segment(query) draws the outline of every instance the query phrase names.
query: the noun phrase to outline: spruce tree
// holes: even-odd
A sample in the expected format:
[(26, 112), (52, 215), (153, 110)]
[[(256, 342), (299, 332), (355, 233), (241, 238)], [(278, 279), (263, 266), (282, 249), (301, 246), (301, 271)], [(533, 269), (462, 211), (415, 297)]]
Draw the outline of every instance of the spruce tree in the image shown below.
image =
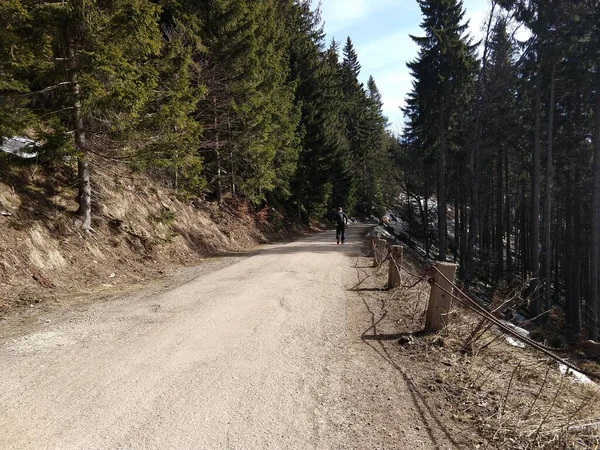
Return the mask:
[(326, 50), (318, 11), (311, 11), (310, 2), (302, 2), (296, 5), (295, 28), (290, 48), (291, 62), (291, 75), (297, 84), (295, 101), (301, 112), (301, 119), (298, 133), (302, 138), (298, 166), (292, 183), (297, 213), (304, 221), (322, 216), (328, 208), (343, 206), (350, 211), (354, 205), (353, 193), (354, 187), (349, 165), (348, 142), (340, 116), (342, 108), (342, 97), (337, 43), (333, 42)]
[(448, 148), (453, 145), (455, 125), (459, 113), (465, 110), (472, 95), (473, 75), (476, 67), (475, 48), (469, 37), (465, 35), (468, 23), (464, 22), (464, 10), (462, 0), (418, 0), (423, 16), (421, 27), (426, 35), (422, 37), (410, 36), (419, 45), (419, 54), (416, 60), (407, 64), (414, 79), (414, 88), (410, 96), (413, 133), (422, 134), (420, 141), (430, 147), (436, 149), (438, 164), (437, 185), (439, 260), (446, 260), (446, 237), (447, 233), (446, 206), (446, 161)]
[(357, 208), (361, 213), (372, 214), (374, 206), (371, 202), (368, 189), (368, 156), (369, 144), (368, 115), (371, 104), (363, 85), (359, 80), (361, 66), (358, 61), (358, 57), (350, 37), (348, 37), (344, 46), (340, 72), (340, 77), (343, 96), (343, 108), (342, 113), (344, 121), (346, 135), (349, 142), (352, 165), (352, 171), (356, 188)]
[(83, 230), (91, 230), (91, 208), (90, 153), (99, 153), (103, 150), (104, 136), (111, 136), (111, 141), (131, 131), (140, 120), (145, 106), (150, 100), (158, 81), (156, 68), (151, 62), (161, 51), (161, 36), (158, 24), (159, 7), (146, 0), (126, 0), (115, 2), (77, 0), (60, 3), (37, 2), (32, 0), (27, 2), (28, 11), (36, 20), (36, 25), (41, 39), (48, 47), (45, 60), (38, 64), (30, 88), (35, 94), (31, 101), (33, 110), (57, 112), (44, 114), (45, 128), (52, 130), (46, 140), (62, 140), (67, 144), (68, 133), (73, 132), (72, 147), (78, 162), (79, 212)]
[(206, 131), (201, 147), (206, 156), (215, 194), (220, 201), (226, 182), (224, 175), (228, 171), (228, 183), (232, 193), (241, 193), (254, 202), (264, 201), (269, 191), (282, 200), (289, 196), (289, 179), (297, 161), (298, 141), (294, 133), (300, 116), (294, 106), (294, 86), (289, 83), (288, 38), (285, 26), (277, 26), (291, 6), (289, 2), (283, 2), (278, 9), (274, 0), (263, 0), (251, 3), (228, 0), (216, 0), (195, 3), (201, 23), (200, 34), (208, 52), (203, 62), (207, 91), (206, 98), (199, 107), (198, 120), (205, 124)]
[(0, 21), (3, 25), (0, 31), (0, 141), (5, 137), (22, 133), (24, 129), (34, 121), (31, 111), (27, 108), (28, 100), (27, 94), (30, 90), (29, 80), (26, 74), (50, 51), (46, 43), (38, 41), (35, 23), (30, 10), (19, 0), (12, 0), (0, 3)]
[(366, 165), (365, 182), (366, 188), (365, 197), (365, 202), (371, 205), (380, 215), (384, 213), (384, 209), (386, 205), (384, 201), (384, 185), (393, 185), (392, 181), (386, 175), (386, 170), (389, 166), (389, 154), (390, 142), (389, 137), (386, 131), (387, 119), (383, 113), (383, 103), (381, 94), (373, 77), (370, 76), (367, 83), (367, 104), (365, 113), (367, 138), (367, 144), (364, 150)]

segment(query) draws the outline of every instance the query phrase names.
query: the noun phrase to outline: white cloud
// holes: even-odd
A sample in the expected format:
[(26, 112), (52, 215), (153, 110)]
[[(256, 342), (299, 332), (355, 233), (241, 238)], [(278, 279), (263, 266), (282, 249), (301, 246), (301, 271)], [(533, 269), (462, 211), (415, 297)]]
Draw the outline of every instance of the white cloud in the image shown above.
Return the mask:
[(486, 22), (489, 17), (490, 5), (488, 0), (468, 0), (464, 2), (464, 4), (466, 10), (465, 19), (469, 20), (470, 30), (470, 34), (474, 39), (475, 42), (482, 40), (485, 34), (485, 28)]
[(374, 76), (377, 85), (382, 95), (383, 103), (383, 112), (388, 118), (391, 125), (403, 122), (403, 116), (400, 108), (404, 106), (406, 94), (410, 91), (411, 87), (412, 79), (409, 72), (404, 70), (402, 71), (394, 67), (389, 68), (389, 69), (377, 72)]
[(393, 4), (395, 0), (378, 0), (374, 1), (366, 0), (321, 0), (321, 7), (322, 15), (325, 20), (325, 26), (328, 33), (334, 33), (341, 29), (351, 27), (363, 21), (377, 13), (383, 10), (388, 6)]
[(405, 30), (376, 38), (363, 45), (361, 44), (357, 45), (357, 52), (362, 66), (371, 70), (376, 70), (389, 67), (402, 65), (414, 58), (418, 49), (416, 44), (410, 39), (409, 34), (419, 33), (416, 27), (414, 30)]
[[(412, 87), (410, 74), (406, 64), (417, 56), (418, 46), (410, 39), (409, 34), (418, 35), (423, 34), (420, 28), (421, 16), (416, 0), (322, 0), (322, 15), (325, 22), (325, 31), (332, 37), (341, 32), (352, 37), (362, 66), (361, 81), (366, 82), (369, 75), (373, 76), (381, 92), (384, 104), (384, 113), (388, 116), (392, 130), (396, 130), (399, 124), (403, 124), (403, 117), (399, 108), (405, 105), (405, 98)], [(485, 32), (484, 25), (489, 15), (490, 5), (489, 0), (464, 0), (465, 20), (470, 20), (470, 33), (475, 42), (483, 39)], [(526, 39), (529, 35), (528, 30), (521, 28), (516, 35), (518, 39)]]

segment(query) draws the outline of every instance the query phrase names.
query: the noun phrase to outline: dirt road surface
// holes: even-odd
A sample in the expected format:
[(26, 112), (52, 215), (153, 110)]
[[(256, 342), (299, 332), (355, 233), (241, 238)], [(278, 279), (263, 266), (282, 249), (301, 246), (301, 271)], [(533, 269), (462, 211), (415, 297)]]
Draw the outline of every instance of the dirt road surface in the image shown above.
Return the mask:
[(337, 246), (330, 231), (287, 244), (273, 245), (241, 257), (225, 259), (210, 270), (201, 270), (194, 280), (161, 292), (143, 292), (40, 318), (38, 327), (0, 341), (0, 449), (11, 449), (399, 449), (448, 448), (436, 435), (399, 371), (361, 339), (372, 319), (353, 287), (357, 282), (357, 256), (362, 250), (362, 238), (367, 229), (363, 226), (351, 227), (347, 244)]

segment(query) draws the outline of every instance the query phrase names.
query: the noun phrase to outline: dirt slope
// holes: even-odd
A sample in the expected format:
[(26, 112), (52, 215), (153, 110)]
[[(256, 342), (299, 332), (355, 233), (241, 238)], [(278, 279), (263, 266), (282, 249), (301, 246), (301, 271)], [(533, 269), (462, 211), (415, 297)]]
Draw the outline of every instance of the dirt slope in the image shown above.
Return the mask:
[[(17, 310), (46, 308), (80, 299), (128, 289), (132, 284), (148, 282), (183, 264), (192, 264), (207, 256), (245, 249), (283, 236), (285, 227), (274, 228), (268, 218), (269, 210), (254, 214), (245, 204), (228, 200), (220, 209), (216, 204), (200, 199), (181, 199), (175, 191), (159, 187), (156, 181), (123, 167), (104, 168), (94, 165), (93, 182), (93, 225), (95, 232), (89, 236), (83, 236), (76, 223), (76, 193), (73, 182), (74, 174), (68, 166), (46, 171), (39, 166), (0, 167), (0, 317), (12, 314)], [(293, 231), (293, 225), (285, 224), (286, 231)]]
[(119, 448), (288, 449), (409, 449), (452, 448), (422, 413), (398, 371), (360, 338), (371, 327), (372, 317), (358, 293), (350, 290), (357, 281), (356, 263), (361, 249), (360, 237), (365, 228), (352, 228), (348, 245), (334, 245), (332, 231), (285, 245), (277, 245), (210, 269), (193, 280), (165, 292), (146, 292), (48, 317), (35, 330), (0, 342), (0, 406), (0, 448), (115, 449)]

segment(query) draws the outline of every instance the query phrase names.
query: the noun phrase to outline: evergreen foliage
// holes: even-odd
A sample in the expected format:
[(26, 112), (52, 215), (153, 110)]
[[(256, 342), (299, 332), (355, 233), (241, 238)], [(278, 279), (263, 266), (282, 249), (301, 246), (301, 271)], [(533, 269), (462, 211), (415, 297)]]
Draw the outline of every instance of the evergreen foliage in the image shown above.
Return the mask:
[(340, 63), (337, 43), (326, 46), (319, 12), (306, 0), (197, 0), (75, 0), (61, 3), (32, 0), (9, 0), (0, 4), (0, 19), (7, 25), (0, 33), (0, 136), (26, 135), (37, 140), (47, 161), (60, 161), (65, 154), (77, 161), (80, 214), (84, 229), (92, 229), (93, 164), (109, 164), (112, 159), (131, 161), (133, 169), (144, 170), (178, 191), (182, 197), (207, 196), (222, 203), (224, 196), (241, 196), (259, 208), (265, 204), (284, 207), (308, 223), (340, 205), (351, 211), (359, 199), (369, 212), (383, 210), (383, 180), (391, 138), (381, 111), (382, 100), (372, 79), (366, 91), (358, 80), (360, 64), (349, 37)]
[(461, 0), (418, 0), (423, 16), (421, 27), (426, 35), (421, 37), (410, 36), (420, 48), (417, 59), (407, 64), (414, 79), (413, 90), (407, 103), (407, 111), (411, 129), (409, 133), (419, 135), (418, 141), (421, 146), (421, 151), (431, 154), (436, 153), (438, 162), (437, 181), (439, 258), (445, 261), (447, 228), (446, 219), (446, 164), (447, 152), (457, 146), (460, 138), (459, 133), (467, 122), (463, 113), (467, 108), (473, 95), (474, 75), (477, 65), (475, 54), (476, 47), (465, 34), (468, 24), (464, 19), (464, 8)]
[[(76, 164), (80, 221), (84, 229), (92, 229), (94, 194), (93, 167), (121, 159), (177, 190), (182, 198), (204, 197), (221, 203), (227, 195), (240, 197), (257, 207), (278, 207), (305, 222), (319, 220), (338, 205), (357, 213), (379, 215), (398, 200), (399, 185), (417, 206), (427, 256), (436, 240), (439, 259), (455, 258), (467, 288), (480, 280), (495, 287), (507, 283), (528, 284), (531, 314), (547, 324), (556, 308), (563, 309), (573, 336), (583, 330), (595, 340), (600, 332), (600, 3), (590, 0), (492, 0), (483, 43), (474, 44), (468, 35), (462, 0), (416, 0), (423, 14), (422, 35), (412, 37), (420, 51), (408, 65), (414, 80), (404, 108), (406, 125), (400, 138), (390, 134), (376, 80), (365, 77), (352, 39), (327, 44), (319, 11), (307, 0), (72, 0), (61, 2), (38, 0), (3, 0), (0, 7), (0, 139), (23, 135), (35, 139), (47, 171), (59, 170), (63, 164)], [(513, 30), (525, 26), (532, 35), (524, 42), (516, 41)], [(430, 209), (437, 200), (437, 231)]]
[[(600, 67), (598, 63), (600, 6), (597, 2), (582, 0), (572, 1), (508, 0), (492, 1), (478, 65), (472, 43), (465, 36), (462, 2), (454, 0), (417, 0), (422, 9), (424, 37), (412, 37), (420, 48), (418, 57), (408, 65), (415, 80), (404, 109), (406, 124), (396, 154), (401, 170), (400, 180), (409, 197), (419, 202), (419, 208), (434, 192), (438, 202), (439, 258), (446, 259), (444, 239), (450, 234), (450, 247), (467, 287), (479, 281), (496, 287), (508, 283), (525, 284), (530, 315), (549, 328), (557, 310), (564, 310), (570, 338), (575, 337), (583, 328), (593, 340), (599, 336), (600, 269)], [(526, 27), (532, 35), (524, 42), (516, 41), (513, 31), (518, 27)], [(443, 230), (449, 206), (455, 227), (451, 234)], [(421, 221), (428, 228), (427, 212), (423, 211)], [(429, 249), (429, 233), (425, 232), (425, 248)]]

